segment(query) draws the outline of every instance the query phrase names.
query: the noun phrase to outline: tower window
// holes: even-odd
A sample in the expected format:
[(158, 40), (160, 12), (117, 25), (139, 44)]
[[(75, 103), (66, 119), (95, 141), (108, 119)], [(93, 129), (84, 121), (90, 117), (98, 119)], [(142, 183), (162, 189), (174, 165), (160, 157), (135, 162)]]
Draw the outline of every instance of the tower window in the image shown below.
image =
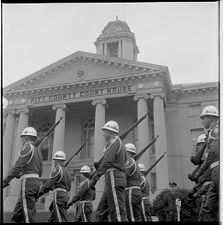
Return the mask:
[(116, 57), (117, 59), (118, 55), (118, 42), (114, 42), (112, 43), (108, 43), (107, 46), (107, 52), (108, 56), (112, 57)]

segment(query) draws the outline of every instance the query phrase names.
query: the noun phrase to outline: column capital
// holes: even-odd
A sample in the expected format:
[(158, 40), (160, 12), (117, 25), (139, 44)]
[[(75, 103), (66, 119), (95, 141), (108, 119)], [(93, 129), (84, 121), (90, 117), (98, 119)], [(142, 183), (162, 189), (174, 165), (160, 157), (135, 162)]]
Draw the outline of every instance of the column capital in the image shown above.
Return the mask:
[(107, 99), (96, 99), (92, 101), (92, 105), (95, 106), (93, 105), (101, 104), (105, 105), (107, 103), (106, 100)]
[(52, 107), (53, 110), (57, 110), (59, 108), (64, 109), (62, 110), (66, 109), (66, 104), (57, 104)]
[(3, 116), (8, 116), (10, 114), (14, 116), (15, 114), (16, 116), (16, 110), (14, 109), (5, 109), (3, 113)]
[(15, 112), (16, 114), (20, 114), (23, 113), (28, 114), (29, 113), (29, 109), (27, 108), (19, 108), (21, 109), (16, 109)]
[(147, 100), (149, 97), (150, 96), (146, 93), (139, 93), (137, 94), (132, 98), (136, 101), (140, 99), (144, 99)]
[(159, 97), (164, 99), (165, 98), (165, 94), (162, 92), (158, 92), (156, 93), (150, 93), (149, 97), (152, 99), (156, 98), (154, 97)]

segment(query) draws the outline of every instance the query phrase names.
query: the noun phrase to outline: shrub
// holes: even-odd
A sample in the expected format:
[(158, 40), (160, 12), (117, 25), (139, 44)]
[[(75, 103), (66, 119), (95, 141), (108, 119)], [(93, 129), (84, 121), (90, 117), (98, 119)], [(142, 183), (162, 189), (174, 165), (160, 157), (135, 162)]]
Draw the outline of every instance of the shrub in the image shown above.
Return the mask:
[[(191, 202), (188, 197), (188, 195), (189, 191), (186, 189), (177, 188), (175, 192), (175, 198), (179, 198), (181, 201), (181, 202), (180, 221), (193, 221), (196, 217), (196, 213), (195, 202)], [(170, 190), (168, 189), (166, 189), (163, 191), (158, 195), (157, 196), (153, 202), (152, 206), (152, 215), (158, 216), (159, 217), (159, 221), (165, 221), (166, 215), (168, 213), (167, 206), (164, 206), (163, 201), (164, 203), (164, 198), (166, 195), (170, 195)]]

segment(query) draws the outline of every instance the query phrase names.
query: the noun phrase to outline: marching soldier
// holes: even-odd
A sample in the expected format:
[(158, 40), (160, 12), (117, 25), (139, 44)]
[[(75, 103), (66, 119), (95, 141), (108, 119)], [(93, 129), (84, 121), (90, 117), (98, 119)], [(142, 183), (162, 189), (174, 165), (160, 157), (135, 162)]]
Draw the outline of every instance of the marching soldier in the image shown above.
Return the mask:
[(170, 194), (165, 196), (164, 199), (164, 205), (167, 205), (168, 209), (168, 213), (166, 215), (166, 221), (177, 221), (177, 212), (175, 202), (176, 201), (175, 196), (175, 192), (177, 185), (175, 182), (169, 183), (170, 189)]
[(42, 174), (42, 155), (40, 151), (34, 146), (34, 142), (35, 142), (37, 138), (37, 134), (36, 130), (32, 127), (28, 127), (23, 130), (21, 135), (22, 143), (22, 149), (20, 150), (19, 157), (14, 166), (10, 171), (7, 177), (3, 181), (3, 188), (7, 186), (12, 179), (17, 178), (21, 178), (21, 191), (20, 196), (14, 209), (13, 214), (11, 221), (15, 223), (30, 223), (36, 221), (36, 211), (35, 207), (36, 205), (36, 201), (40, 187), (40, 183), (39, 178)]
[(104, 174), (105, 178), (105, 185), (103, 194), (101, 198), (97, 209), (97, 213), (96, 220), (99, 221), (108, 221), (107, 216), (110, 215), (111, 221), (127, 221), (124, 194), (124, 190), (126, 185), (125, 170), (125, 164), (127, 159), (126, 156), (126, 152), (122, 144), (121, 140), (118, 136), (119, 130), (119, 126), (117, 122), (113, 121), (108, 121), (102, 128), (106, 142), (104, 149), (104, 155), (103, 159), (91, 181), (90, 185), (94, 186), (101, 176)]
[(68, 208), (76, 202), (79, 201), (79, 204), (76, 218), (75, 222), (93, 222), (91, 216), (93, 209), (92, 201), (95, 199), (95, 187), (91, 187), (90, 189), (90, 177), (91, 171), (89, 167), (87, 166), (83, 166), (80, 171), (80, 173), (82, 177), (82, 181), (80, 184), (79, 190), (77, 193), (68, 204), (67, 208)]
[(141, 221), (140, 208), (140, 207), (142, 200), (142, 194), (140, 184), (141, 186), (141, 175), (137, 164), (133, 157), (136, 153), (136, 149), (135, 145), (131, 143), (127, 143), (125, 146), (128, 158), (126, 165), (126, 178), (127, 182), (125, 190), (125, 197), (127, 214), (128, 220), (132, 222), (137, 221)]
[(208, 129), (208, 137), (206, 150), (207, 154), (206, 158), (199, 169), (195, 174), (195, 179), (205, 173), (206, 170), (211, 169), (211, 180), (212, 182), (209, 187), (206, 195), (206, 199), (202, 211), (202, 215), (200, 221), (219, 221), (219, 153), (219, 127), (218, 123), (219, 121), (219, 117), (218, 110), (213, 106), (206, 106), (202, 111), (200, 116), (203, 125), (205, 129)]
[(150, 215), (151, 210), (150, 197), (149, 199), (150, 194), (150, 190), (149, 183), (144, 173), (146, 170), (144, 164), (140, 163), (138, 165), (140, 169), (141, 175), (141, 187), (142, 195), (141, 210), (141, 220), (144, 221), (152, 221), (151, 214)]
[(53, 189), (53, 200), (49, 208), (50, 212), (51, 210), (51, 215), (49, 219), (49, 222), (68, 222), (69, 218), (67, 210), (67, 204), (69, 199), (68, 192), (69, 190), (70, 192), (71, 184), (71, 178), (69, 172), (69, 171), (63, 164), (65, 160), (66, 162), (66, 156), (64, 152), (62, 151), (58, 151), (54, 154), (53, 158), (55, 166), (55, 168), (51, 171), (50, 178), (46, 180), (45, 184), (40, 189), (38, 197), (39, 197)]

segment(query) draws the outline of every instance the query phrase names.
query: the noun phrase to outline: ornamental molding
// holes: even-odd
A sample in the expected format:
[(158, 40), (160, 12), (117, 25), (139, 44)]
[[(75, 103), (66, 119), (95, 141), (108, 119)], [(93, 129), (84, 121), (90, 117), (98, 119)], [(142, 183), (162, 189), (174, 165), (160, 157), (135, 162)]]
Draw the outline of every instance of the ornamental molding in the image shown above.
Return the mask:
[(55, 110), (60, 109), (65, 110), (66, 108), (66, 104), (57, 104), (53, 106), (52, 109)]
[(94, 106), (98, 104), (106, 105), (105, 104), (107, 103), (106, 99), (102, 98), (104, 99), (96, 99), (92, 101), (92, 105)]

